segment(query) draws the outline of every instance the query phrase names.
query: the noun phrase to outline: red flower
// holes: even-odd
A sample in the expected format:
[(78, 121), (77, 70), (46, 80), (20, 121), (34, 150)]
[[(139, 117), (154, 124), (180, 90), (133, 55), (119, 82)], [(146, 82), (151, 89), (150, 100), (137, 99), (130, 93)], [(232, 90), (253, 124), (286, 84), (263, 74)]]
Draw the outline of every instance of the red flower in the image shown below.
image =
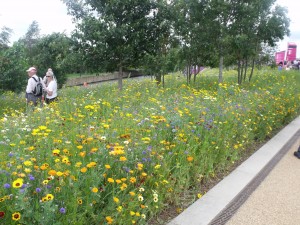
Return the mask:
[(5, 216), (5, 212), (1, 211), (0, 212), (0, 218), (3, 218)]

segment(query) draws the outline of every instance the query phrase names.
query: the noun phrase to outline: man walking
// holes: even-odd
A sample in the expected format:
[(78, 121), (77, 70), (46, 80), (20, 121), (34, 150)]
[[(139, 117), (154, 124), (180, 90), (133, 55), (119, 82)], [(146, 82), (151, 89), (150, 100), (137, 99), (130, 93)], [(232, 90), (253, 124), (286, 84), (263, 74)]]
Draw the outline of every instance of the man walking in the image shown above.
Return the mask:
[(33, 94), (34, 90), (36, 86), (37, 82), (41, 82), (41, 83), (45, 89), (45, 85), (44, 83), (36, 74), (37, 71), (35, 67), (30, 67), (26, 72), (28, 73), (28, 77), (29, 77), (26, 89), (26, 100), (27, 104), (36, 107), (39, 101), (41, 105), (42, 103), (42, 94), (41, 96), (37, 96)]

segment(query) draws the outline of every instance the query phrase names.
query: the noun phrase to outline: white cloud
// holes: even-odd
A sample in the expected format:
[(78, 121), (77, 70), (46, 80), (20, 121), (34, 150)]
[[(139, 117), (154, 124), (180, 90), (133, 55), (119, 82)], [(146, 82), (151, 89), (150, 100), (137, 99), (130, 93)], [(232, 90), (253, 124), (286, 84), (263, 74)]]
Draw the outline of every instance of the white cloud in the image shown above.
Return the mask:
[(67, 8), (65, 4), (60, 0), (0, 0), (0, 29), (4, 26), (11, 28), (14, 31), (10, 40), (12, 42), (16, 41), (25, 35), (30, 25), (34, 20), (38, 22), (40, 30), (40, 34), (44, 35), (46, 34), (50, 34), (54, 32), (64, 32), (68, 34), (76, 27), (72, 22), (72, 17), (67, 14)]

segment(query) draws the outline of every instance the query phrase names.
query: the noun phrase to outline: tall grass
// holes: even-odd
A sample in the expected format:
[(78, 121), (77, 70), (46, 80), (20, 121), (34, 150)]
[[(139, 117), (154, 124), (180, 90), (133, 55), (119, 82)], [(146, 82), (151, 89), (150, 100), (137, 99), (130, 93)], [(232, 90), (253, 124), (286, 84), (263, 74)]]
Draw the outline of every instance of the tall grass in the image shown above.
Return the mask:
[(193, 186), (200, 185), (203, 178), (213, 176), (217, 170), (225, 169), (237, 160), (245, 149), (257, 141), (264, 139), (300, 114), (299, 72), (280, 72), (267, 70), (256, 73), (252, 82), (241, 86), (235, 85), (235, 77), (226, 74), (224, 83), (218, 85), (216, 76), (210, 75), (198, 77), (196, 83), (187, 86), (184, 77), (177, 75), (167, 76), (165, 88), (157, 87), (155, 83), (146, 79), (137, 81), (124, 81), (124, 90), (120, 93), (115, 82), (92, 86), (67, 88), (60, 90), (60, 101), (49, 106), (25, 114), (22, 103), (16, 113), (16, 104), (9, 113), (2, 117), (0, 124), (0, 181), (0, 222), (6, 224), (41, 224), (45, 225), (74, 224), (145, 224), (169, 204), (179, 204), (179, 194)]

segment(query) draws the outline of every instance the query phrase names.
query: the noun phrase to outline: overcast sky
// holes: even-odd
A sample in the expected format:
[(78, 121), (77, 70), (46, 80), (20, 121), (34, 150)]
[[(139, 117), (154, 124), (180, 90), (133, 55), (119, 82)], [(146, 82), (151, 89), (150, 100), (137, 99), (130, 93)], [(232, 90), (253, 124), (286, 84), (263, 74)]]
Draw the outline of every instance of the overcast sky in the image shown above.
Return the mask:
[(0, 29), (4, 26), (11, 28), (13, 30), (13, 34), (10, 40), (12, 42), (16, 41), (25, 35), (29, 27), (34, 20), (37, 21), (40, 29), (40, 34), (50, 34), (54, 32), (65, 32), (68, 36), (75, 27), (72, 23), (72, 17), (67, 14), (67, 8), (65, 4), (60, 0), (0, 0)]
[[(0, 0), (0, 29), (4, 26), (11, 28), (14, 31), (10, 41), (13, 42), (24, 36), (28, 29), (31, 23), (35, 20), (38, 22), (41, 34), (50, 34), (54, 32), (65, 32), (68, 36), (75, 26), (73, 25), (71, 16), (67, 15), (67, 9), (64, 3), (60, 0)], [(295, 42), (297, 45), (297, 57), (300, 58), (300, 0), (277, 0), (277, 3), (288, 8), (289, 11), (288, 16), (291, 20), (290, 28), (291, 32), (290, 37), (287, 37), (279, 43), (279, 50), (286, 50), (288, 42)]]

